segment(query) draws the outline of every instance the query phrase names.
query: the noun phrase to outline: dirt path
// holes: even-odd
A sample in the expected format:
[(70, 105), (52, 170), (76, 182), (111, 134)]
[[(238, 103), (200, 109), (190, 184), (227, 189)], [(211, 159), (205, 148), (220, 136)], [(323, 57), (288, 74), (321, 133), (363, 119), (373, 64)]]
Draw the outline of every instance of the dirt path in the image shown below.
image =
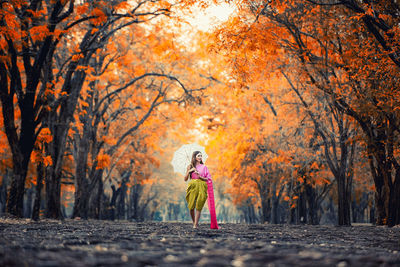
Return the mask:
[(400, 266), (399, 228), (367, 226), (342, 227), (328, 226), (261, 225), (222, 224), (220, 230), (210, 230), (206, 224), (200, 225), (200, 229), (194, 231), (189, 223), (160, 223), (156, 222), (142, 223), (74, 220), (33, 222), (21, 220), (0, 219), (0, 266), (149, 266), (307, 266)]

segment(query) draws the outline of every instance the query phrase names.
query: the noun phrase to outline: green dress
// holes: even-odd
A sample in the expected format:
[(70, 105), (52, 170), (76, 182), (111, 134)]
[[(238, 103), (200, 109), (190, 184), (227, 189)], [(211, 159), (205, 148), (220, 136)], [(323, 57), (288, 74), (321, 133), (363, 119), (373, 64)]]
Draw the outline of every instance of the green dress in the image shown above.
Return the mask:
[(188, 187), (186, 191), (186, 202), (187, 200), (189, 210), (192, 210), (196, 208), (196, 210), (201, 211), (207, 199), (207, 182), (204, 181), (198, 178), (196, 173), (192, 173), (191, 177), (192, 177), (191, 181), (189, 182)]

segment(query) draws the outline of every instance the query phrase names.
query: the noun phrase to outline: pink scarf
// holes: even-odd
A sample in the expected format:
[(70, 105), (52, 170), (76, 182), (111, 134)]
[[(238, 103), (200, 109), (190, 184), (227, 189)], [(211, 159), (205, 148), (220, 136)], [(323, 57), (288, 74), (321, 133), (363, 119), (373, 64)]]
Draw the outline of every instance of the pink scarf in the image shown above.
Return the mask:
[[(211, 223), (210, 228), (213, 229), (217, 229), (219, 228), (217, 223), (215, 207), (214, 193), (212, 179), (207, 167), (205, 165), (201, 164), (196, 166), (197, 171), (199, 172), (200, 176), (208, 178), (207, 183), (207, 188), (208, 198), (207, 200), (210, 213), (210, 217)], [(192, 179), (198, 179), (197, 174), (193, 173), (192, 174)]]

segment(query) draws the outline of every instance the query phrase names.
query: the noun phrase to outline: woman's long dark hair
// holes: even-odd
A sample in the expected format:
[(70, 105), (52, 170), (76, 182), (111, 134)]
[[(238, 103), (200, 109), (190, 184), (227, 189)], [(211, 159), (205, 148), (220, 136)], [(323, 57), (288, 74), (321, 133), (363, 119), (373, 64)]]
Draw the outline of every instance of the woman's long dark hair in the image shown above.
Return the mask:
[[(199, 151), (194, 151), (192, 155), (191, 164), (191, 166), (195, 168), (196, 166), (196, 156), (202, 152)], [(204, 164), (202, 160), (201, 161), (201, 162), (199, 163)]]

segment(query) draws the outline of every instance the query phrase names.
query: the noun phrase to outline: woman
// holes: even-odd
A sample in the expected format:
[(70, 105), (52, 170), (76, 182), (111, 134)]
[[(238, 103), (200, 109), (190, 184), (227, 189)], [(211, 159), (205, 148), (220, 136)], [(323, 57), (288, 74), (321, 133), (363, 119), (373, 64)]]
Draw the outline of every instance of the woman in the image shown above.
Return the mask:
[[(202, 159), (202, 155), (200, 151), (195, 151), (192, 155), (191, 163), (188, 167), (184, 180), (186, 181), (191, 177), (186, 193), (186, 199), (190, 213), (193, 223), (193, 228), (198, 228), (199, 218), (200, 220), (201, 211), (207, 199), (207, 193), (208, 189), (207, 186), (207, 182), (211, 177), (210, 173), (209, 175), (208, 169), (203, 163)], [(195, 212), (195, 208), (196, 210), (196, 215)]]

